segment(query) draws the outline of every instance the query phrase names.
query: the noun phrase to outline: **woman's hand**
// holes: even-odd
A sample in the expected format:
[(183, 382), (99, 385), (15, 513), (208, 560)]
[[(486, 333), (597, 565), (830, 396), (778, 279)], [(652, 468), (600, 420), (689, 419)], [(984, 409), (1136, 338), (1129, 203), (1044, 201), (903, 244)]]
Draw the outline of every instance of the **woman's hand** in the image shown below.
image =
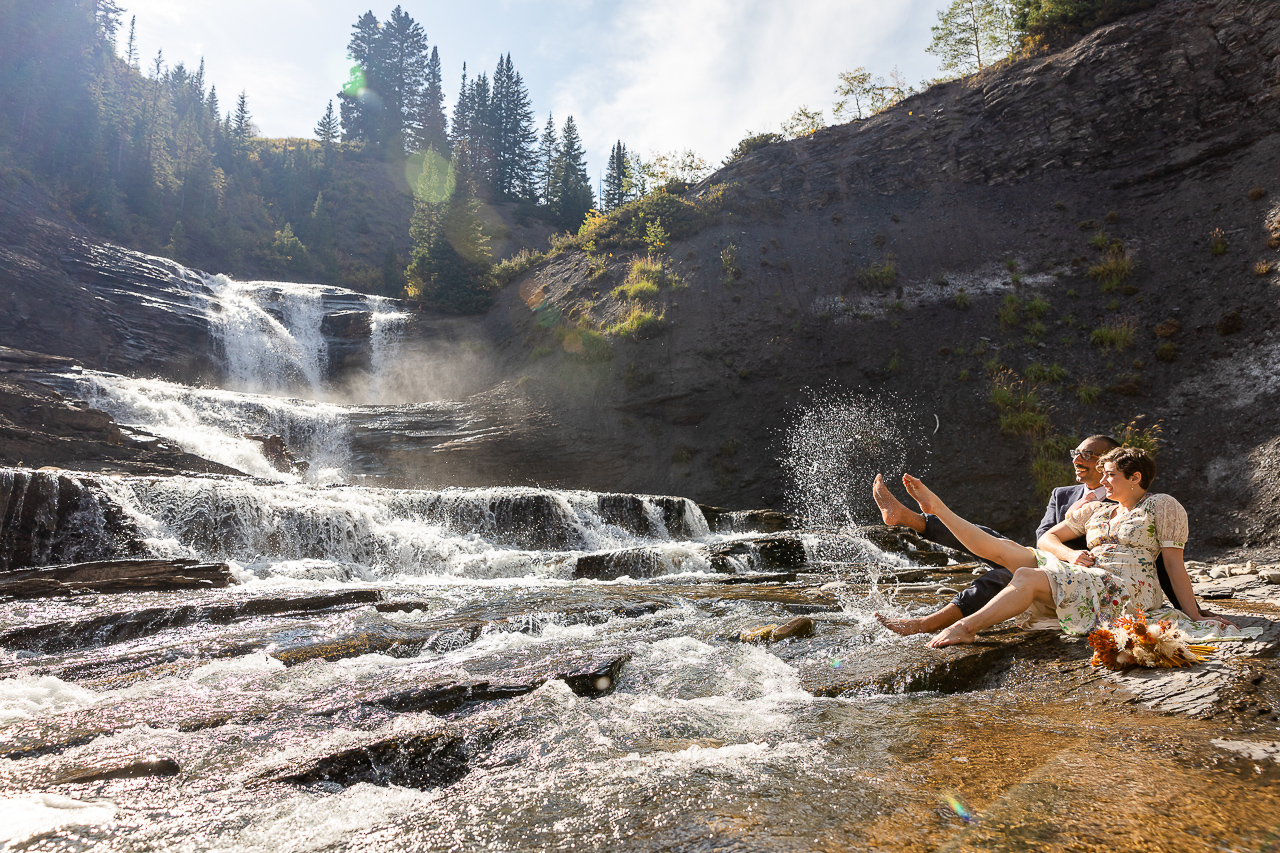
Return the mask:
[(1089, 550), (1080, 550), (1072, 552), (1071, 564), (1086, 567), (1090, 567), (1094, 565), (1095, 557)]
[(1216, 624), (1223, 628), (1234, 630), (1238, 630), (1239, 627), (1225, 618), (1204, 609), (1199, 609), (1198, 615), (1192, 617), (1194, 621), (1208, 622)]

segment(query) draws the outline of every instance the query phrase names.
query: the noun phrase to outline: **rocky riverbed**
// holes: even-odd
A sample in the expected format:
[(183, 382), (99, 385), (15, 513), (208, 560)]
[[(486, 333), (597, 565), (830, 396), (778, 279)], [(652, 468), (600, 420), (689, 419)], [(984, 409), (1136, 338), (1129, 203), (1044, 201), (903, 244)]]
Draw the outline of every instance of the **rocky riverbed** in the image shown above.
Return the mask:
[[(234, 524), (210, 540), (171, 513), (157, 529), (140, 522), (146, 502), (129, 504), (139, 548), (215, 551), (231, 562), (201, 566), (170, 558), (11, 573), (0, 612), (0, 791), (10, 849), (434, 849), (1132, 849), (1163, 845), (1185, 850), (1267, 849), (1280, 813), (1280, 588), (1270, 567), (1193, 563), (1197, 593), (1259, 637), (1222, 644), (1207, 663), (1187, 670), (1110, 672), (1089, 667), (1087, 645), (1054, 632), (989, 631), (972, 647), (933, 650), (880, 629), (872, 610), (931, 610), (983, 570), (902, 531), (809, 529), (777, 513), (723, 513), (670, 499), (567, 495), (578, 520), (558, 515), (554, 501), (517, 493), (490, 497), (493, 522), (466, 533), (515, 549), (488, 558), (527, 568), (467, 578), (441, 569), (477, 565), (437, 547), (434, 565), (389, 547), (387, 518), (368, 532), (384, 544), (360, 557), (253, 557)], [(337, 524), (362, 512), (348, 493), (342, 511), (294, 508), (313, 519), (276, 517), (275, 525)], [(742, 642), (754, 629), (799, 618), (811, 620), (811, 633), (777, 642)], [(593, 580), (576, 566), (608, 565), (605, 554), (622, 558), (649, 576)], [(82, 490), (120, 501), (127, 490), (81, 477)], [(296, 487), (262, 485), (259, 501), (297, 500)], [(604, 506), (621, 527), (580, 528)], [(121, 526), (110, 540), (127, 551)]]

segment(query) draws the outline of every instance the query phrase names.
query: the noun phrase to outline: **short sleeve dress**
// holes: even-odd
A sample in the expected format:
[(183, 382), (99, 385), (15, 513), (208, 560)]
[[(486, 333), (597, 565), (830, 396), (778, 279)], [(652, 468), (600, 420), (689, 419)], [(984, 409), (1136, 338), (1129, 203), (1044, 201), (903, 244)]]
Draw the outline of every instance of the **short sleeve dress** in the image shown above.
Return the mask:
[(1076, 534), (1085, 536), (1096, 563), (1090, 567), (1067, 564), (1047, 552), (1034, 550), (1039, 567), (1048, 574), (1056, 612), (1035, 604), (1018, 619), (1026, 627), (1052, 627), (1054, 621), (1065, 633), (1087, 635), (1101, 622), (1110, 622), (1119, 617), (1157, 609), (1164, 601), (1154, 562), (1164, 547), (1183, 549), (1189, 535), (1186, 511), (1177, 500), (1167, 494), (1147, 493), (1131, 511), (1116, 503), (1092, 502), (1069, 513), (1065, 521)]

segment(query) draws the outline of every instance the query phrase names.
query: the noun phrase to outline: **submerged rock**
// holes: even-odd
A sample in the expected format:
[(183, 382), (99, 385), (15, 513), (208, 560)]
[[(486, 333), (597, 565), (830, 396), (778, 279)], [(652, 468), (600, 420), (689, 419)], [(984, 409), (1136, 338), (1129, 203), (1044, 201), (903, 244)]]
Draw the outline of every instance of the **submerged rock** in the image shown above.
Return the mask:
[(54, 780), (54, 784), (79, 784), (120, 779), (128, 779), (152, 776), (175, 776), (181, 771), (180, 765), (172, 759), (152, 756), (138, 759), (128, 764), (96, 767), (72, 772), (58, 777)]
[(470, 750), (463, 738), (442, 730), (435, 733), (390, 737), (313, 760), (300, 768), (261, 779), (258, 784), (265, 782), (281, 782), (302, 785), (329, 782), (346, 787), (363, 782), (380, 786), (397, 785), (422, 789), (436, 788), (455, 783), (469, 772)]

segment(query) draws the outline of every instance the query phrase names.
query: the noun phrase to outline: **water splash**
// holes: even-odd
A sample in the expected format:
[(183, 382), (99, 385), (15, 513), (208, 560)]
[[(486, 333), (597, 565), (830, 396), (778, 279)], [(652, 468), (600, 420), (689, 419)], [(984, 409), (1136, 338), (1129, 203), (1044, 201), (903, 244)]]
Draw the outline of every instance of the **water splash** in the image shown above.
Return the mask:
[[(786, 497), (790, 509), (816, 526), (843, 527), (879, 521), (869, 490), (875, 473), (897, 474), (927, 451), (927, 432), (912, 407), (890, 393), (864, 394), (830, 386), (811, 393), (812, 401), (799, 407), (783, 437), (784, 450), (780, 461), (789, 478)], [(924, 473), (924, 466), (916, 465), (916, 473)]]

